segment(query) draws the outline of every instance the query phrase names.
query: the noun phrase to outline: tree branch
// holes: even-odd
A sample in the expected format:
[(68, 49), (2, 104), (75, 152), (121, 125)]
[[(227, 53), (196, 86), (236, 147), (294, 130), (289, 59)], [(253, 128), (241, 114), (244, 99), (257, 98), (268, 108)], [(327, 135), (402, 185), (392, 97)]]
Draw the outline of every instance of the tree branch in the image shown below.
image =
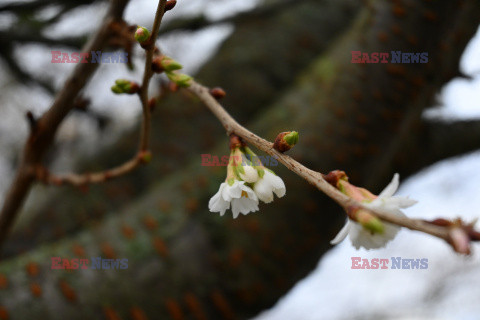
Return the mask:
[[(137, 154), (129, 160), (122, 164), (113, 168), (98, 172), (81, 174), (69, 173), (62, 175), (57, 175), (51, 173), (43, 167), (39, 167), (36, 171), (36, 179), (47, 184), (60, 185), (66, 183), (76, 186), (80, 186), (88, 184), (101, 183), (106, 181), (126, 174), (132, 171), (141, 164), (149, 162), (150, 154), (148, 150), (150, 133), (151, 111), (148, 101), (148, 85), (153, 73), (151, 68), (153, 55), (155, 50), (155, 46), (152, 42), (151, 45), (145, 49), (146, 55), (144, 74), (142, 85), (138, 93), (142, 104), (143, 117), (140, 135), (139, 150)], [(160, 0), (158, 6), (152, 31), (151, 40), (157, 37), (162, 18), (165, 11), (166, 0)]]
[[(98, 67), (99, 64), (87, 63), (85, 64), (78, 64), (71, 75), (67, 80), (63, 88), (59, 93), (50, 109), (39, 119), (35, 130), (31, 132), (24, 148), (22, 159), (16, 175), (6, 196), (6, 198), (0, 213), (0, 246), (3, 244), (17, 213), (23, 204), (32, 184), (35, 180), (36, 175), (35, 170), (41, 163), (42, 158), (52, 143), (56, 132), (60, 124), (74, 106), (72, 102)], [(129, 0), (113, 0), (106, 16), (104, 22), (95, 35), (86, 45), (83, 51), (89, 52), (103, 49), (109, 36), (111, 24), (115, 21), (121, 19), (124, 10)]]
[(145, 68), (141, 88), (139, 94), (142, 103), (143, 113), (142, 132), (140, 146), (140, 151), (146, 151), (149, 146), (149, 141), (151, 121), (151, 113), (150, 109), (148, 105), (148, 89), (151, 77), (153, 76), (152, 65), (153, 56), (155, 49), (155, 45), (154, 43), (158, 35), (160, 26), (163, 16), (165, 12), (165, 8), (166, 0), (160, 0), (157, 9), (150, 39), (153, 43), (146, 49), (146, 57)]
[(370, 209), (364, 206), (359, 202), (341, 192), (328, 183), (325, 179), (323, 174), (312, 170), (304, 166), (292, 158), (277, 151), (273, 148), (273, 144), (254, 134), (234, 120), (216, 100), (210, 94), (209, 89), (193, 81), (188, 90), (197, 96), (218, 119), (224, 127), (228, 135), (232, 134), (236, 134), (255, 147), (276, 158), (287, 168), (301, 177), (339, 204), (345, 211), (349, 208), (356, 207), (362, 208), (370, 212), (382, 220), (399, 226), (429, 234), (444, 240), (452, 245), (455, 251), (457, 248), (453, 242), (450, 226), (442, 226), (418, 219), (414, 219), (385, 212)]

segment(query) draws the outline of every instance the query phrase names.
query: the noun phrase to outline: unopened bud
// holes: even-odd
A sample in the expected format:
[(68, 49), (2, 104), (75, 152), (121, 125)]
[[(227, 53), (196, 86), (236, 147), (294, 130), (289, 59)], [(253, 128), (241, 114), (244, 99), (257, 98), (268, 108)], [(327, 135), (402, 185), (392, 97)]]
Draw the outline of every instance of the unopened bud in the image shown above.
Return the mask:
[(139, 160), (143, 163), (145, 164), (150, 162), (152, 159), (152, 153), (149, 151), (143, 151), (138, 154), (138, 156)]
[(161, 63), (162, 57), (157, 57), (152, 60), (151, 70), (156, 73), (160, 73), (164, 72), (164, 69)]
[(165, 12), (173, 9), (175, 6), (177, 2), (176, 0), (170, 0), (166, 2), (165, 7)]
[(342, 180), (348, 181), (348, 177), (344, 171), (338, 170), (334, 170), (325, 175), (324, 173), (323, 178), (330, 184), (336, 188), (340, 187), (339, 186), (339, 181)]
[(119, 79), (115, 81), (115, 85), (111, 87), (112, 92), (113, 92), (117, 94), (133, 94), (137, 93), (140, 89), (140, 87), (137, 83), (124, 79)]
[(144, 27), (138, 27), (136, 31), (134, 36), (137, 41), (141, 44), (146, 42), (148, 41), (150, 37), (150, 33), (148, 29)]
[(148, 106), (151, 112), (153, 112), (155, 110), (156, 104), (156, 98), (151, 98), (148, 102)]
[(229, 146), (230, 150), (236, 149), (237, 148), (242, 147), (246, 145), (240, 137), (234, 134), (231, 134), (230, 137), (229, 142)]
[(298, 141), (299, 137), (298, 132), (294, 131), (290, 131), (292, 132), (283, 132), (278, 135), (275, 140), (274, 145), (274, 149), (282, 153), (287, 151), (291, 149)]
[(184, 67), (179, 63), (173, 59), (167, 56), (162, 56), (160, 61), (161, 65), (166, 72), (169, 72), (181, 69)]
[(380, 219), (375, 216), (366, 210), (361, 208), (353, 210), (354, 211), (348, 215), (352, 215), (354, 220), (361, 224), (364, 228), (374, 233), (377, 233), (382, 234), (384, 231), (384, 226)]
[(168, 85), (168, 90), (173, 93), (178, 91), (178, 86), (177, 84), (173, 82), (169, 82)]
[(192, 77), (189, 76), (185, 74), (176, 73), (170, 72), (166, 72), (167, 75), (170, 80), (171, 81), (175, 83), (180, 87), (188, 87), (191, 85), (192, 81)]
[(218, 100), (224, 98), (226, 96), (226, 92), (221, 88), (220, 87), (216, 87), (209, 90), (210, 93), (214, 98)]

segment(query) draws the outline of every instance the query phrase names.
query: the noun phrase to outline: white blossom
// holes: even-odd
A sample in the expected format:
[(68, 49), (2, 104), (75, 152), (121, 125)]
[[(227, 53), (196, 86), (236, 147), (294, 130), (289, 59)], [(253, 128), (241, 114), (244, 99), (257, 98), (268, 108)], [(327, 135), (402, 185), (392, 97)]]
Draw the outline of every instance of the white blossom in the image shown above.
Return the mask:
[(209, 200), (209, 210), (212, 212), (219, 212), (222, 217), (226, 210), (231, 207), (234, 219), (238, 217), (239, 213), (246, 215), (250, 212), (258, 211), (258, 198), (252, 189), (245, 185), (245, 181), (234, 180), (234, 181), (231, 185), (226, 182), (222, 183), (217, 193)]
[[(246, 166), (240, 165), (239, 168), (241, 168), (239, 171), (239, 175), (241, 179), (248, 183), (256, 183), (259, 178), (257, 169), (249, 165), (244, 165)], [(240, 171), (241, 169), (243, 172)]]
[(282, 179), (273, 173), (266, 169), (265, 168), (263, 177), (261, 178), (254, 184), (253, 188), (256, 194), (260, 200), (266, 203), (272, 202), (274, 198), (273, 193), (275, 193), (278, 197), (282, 197), (285, 195), (286, 191), (285, 185)]
[[(353, 246), (357, 249), (363, 247), (366, 249), (371, 249), (384, 247), (388, 242), (394, 238), (401, 227), (386, 222), (382, 222), (384, 226), (384, 232), (380, 234), (378, 233), (373, 233), (365, 228), (360, 224), (348, 218), (346, 224), (331, 242), (331, 244), (337, 244), (344, 240), (348, 234)], [(392, 196), (397, 191), (399, 184), (399, 175), (395, 174), (393, 179), (389, 185), (371, 202), (364, 202), (363, 205), (368, 208), (376, 211), (389, 213), (401, 216), (405, 216), (403, 212), (399, 209), (409, 207), (418, 202), (407, 197)]]

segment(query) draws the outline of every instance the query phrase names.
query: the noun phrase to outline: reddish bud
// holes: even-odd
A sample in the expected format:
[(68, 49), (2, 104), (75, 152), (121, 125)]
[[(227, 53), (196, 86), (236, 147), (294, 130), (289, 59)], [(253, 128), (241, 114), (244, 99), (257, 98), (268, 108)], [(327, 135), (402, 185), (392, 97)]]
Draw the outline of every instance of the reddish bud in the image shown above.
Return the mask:
[(214, 98), (218, 100), (224, 98), (226, 96), (226, 92), (221, 88), (220, 87), (216, 87), (209, 90), (210, 93)]
[(138, 158), (141, 163), (146, 164), (150, 162), (152, 158), (152, 153), (149, 151), (142, 151), (138, 154)]
[(162, 65), (162, 57), (157, 57), (153, 59), (151, 67), (151, 70), (156, 73), (161, 73), (165, 70), (164, 69)]
[(177, 92), (178, 90), (178, 85), (174, 82), (169, 82), (168, 87), (168, 89), (172, 92)]
[(337, 188), (339, 180), (343, 180), (348, 181), (348, 177), (344, 171), (338, 170), (334, 170), (325, 175), (323, 175), (323, 177), (326, 181), (327, 182), (336, 188)]
[(290, 131), (292, 132), (283, 132), (279, 134), (278, 135), (275, 140), (274, 145), (274, 149), (282, 153), (287, 151), (291, 149), (298, 141), (298, 132), (294, 131)]
[(153, 112), (156, 106), (156, 98), (151, 98), (148, 102), (148, 106), (151, 112)]
[(231, 134), (230, 137), (229, 146), (231, 150), (236, 148), (246, 146), (246, 145), (240, 137), (234, 134)]
[(453, 225), (453, 222), (449, 220), (441, 218), (436, 219), (431, 221), (423, 220), (426, 222), (435, 225), (443, 227), (447, 227)]
[(171, 10), (176, 6), (177, 2), (176, 0), (170, 0), (166, 2), (165, 7), (165, 12)]

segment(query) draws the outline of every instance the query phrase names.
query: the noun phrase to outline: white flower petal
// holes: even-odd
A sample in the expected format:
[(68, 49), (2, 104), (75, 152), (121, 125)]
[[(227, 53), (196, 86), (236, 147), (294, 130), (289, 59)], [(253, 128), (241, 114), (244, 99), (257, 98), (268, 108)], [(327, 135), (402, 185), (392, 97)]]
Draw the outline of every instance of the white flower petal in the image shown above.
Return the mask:
[(387, 186), (379, 195), (378, 197), (381, 198), (386, 197), (390, 197), (397, 191), (399, 184), (399, 174), (397, 173), (395, 173), (393, 178), (392, 180)]
[(258, 198), (255, 192), (250, 187), (245, 185), (245, 181), (240, 181), (236, 180), (231, 186), (227, 183), (221, 183), (219, 190), (209, 201), (209, 210), (212, 212), (218, 212), (222, 215), (231, 207), (234, 219), (241, 213), (245, 215), (251, 212), (258, 211)]
[(381, 234), (372, 232), (364, 228), (357, 222), (351, 221), (352, 225), (350, 229), (349, 236), (353, 246), (357, 249), (363, 247), (368, 250), (371, 249), (376, 249), (385, 247), (388, 242), (394, 239), (400, 228), (396, 226), (389, 223), (383, 222), (384, 226), (384, 232)]
[(350, 219), (347, 219), (346, 223), (335, 237), (334, 239), (330, 241), (330, 244), (335, 245), (343, 241), (349, 233), (351, 225)]
[[(383, 233), (374, 233), (353, 220), (349, 220), (349, 227), (347, 231), (345, 231), (346, 227), (343, 228), (337, 236), (331, 243), (338, 243), (344, 238), (347, 232), (354, 248), (358, 249), (362, 247), (368, 250), (371, 249), (383, 248), (388, 242), (395, 238), (400, 229), (400, 227), (383, 221), (384, 229)], [(383, 190), (377, 198), (370, 202), (363, 202), (364, 206), (375, 211), (388, 213), (400, 216), (405, 216), (405, 214), (399, 209), (411, 206), (416, 203), (416, 201), (407, 197), (393, 196), (399, 185), (399, 175), (395, 174), (393, 179), (389, 185)]]
[(243, 166), (244, 173), (241, 173), (239, 174), (241, 179), (248, 183), (254, 183), (259, 180), (258, 172), (255, 168), (249, 165), (244, 165), (246, 166)]
[(256, 193), (249, 187), (243, 184), (241, 186), (241, 190), (246, 192), (249, 199), (251, 199), (257, 202), (258, 204), (258, 199)]
[(280, 177), (268, 172), (270, 175), (270, 180), (272, 187), (273, 185), (273, 190), (277, 197), (282, 197), (284, 196), (286, 192), (286, 188), (284, 183), (282, 179)]
[(273, 193), (274, 193), (279, 197), (285, 196), (286, 190), (285, 185), (282, 179), (269, 171), (265, 169), (265, 173), (263, 178), (259, 179), (254, 185), (254, 190), (260, 200), (266, 203), (272, 202), (274, 198)]
[(260, 179), (254, 186), (254, 190), (258, 198), (259, 199), (265, 203), (269, 203), (273, 201), (274, 196), (271, 188), (267, 181), (264, 179)]
[(407, 197), (392, 197), (392, 199), (394, 199), (398, 201), (398, 204), (400, 208), (407, 208), (414, 205), (419, 202), (417, 200), (411, 199)]
[(240, 202), (239, 204), (238, 199), (233, 199), (232, 202), (232, 209), (233, 217), (235, 220), (238, 216), (240, 212)]
[(226, 210), (230, 208), (230, 203), (229, 201), (225, 201), (222, 196), (221, 196), (225, 187), (225, 183), (222, 183), (220, 187), (218, 192), (210, 199), (209, 204), (209, 210), (212, 212), (218, 212), (222, 215), (224, 214)]
[(245, 182), (236, 180), (233, 184), (234, 185), (230, 186), (227, 183), (227, 192), (230, 199), (236, 198), (240, 198), (242, 194), (242, 187)]

